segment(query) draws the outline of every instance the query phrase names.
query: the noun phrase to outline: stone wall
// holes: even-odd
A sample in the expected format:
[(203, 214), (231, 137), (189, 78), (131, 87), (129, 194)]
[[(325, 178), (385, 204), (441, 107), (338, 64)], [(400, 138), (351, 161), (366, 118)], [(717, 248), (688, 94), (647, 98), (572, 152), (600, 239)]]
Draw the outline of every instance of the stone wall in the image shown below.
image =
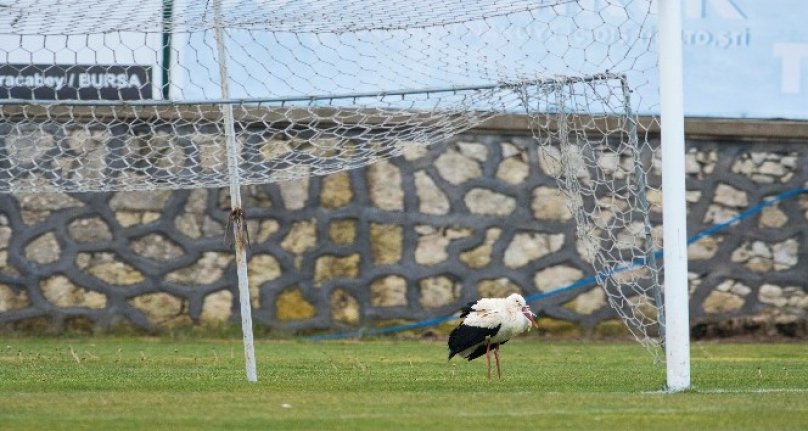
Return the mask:
[[(790, 336), (805, 335), (808, 316), (808, 280), (806, 231), (808, 214), (808, 194), (798, 194), (761, 210), (726, 229), (700, 240), (689, 247), (689, 261), (691, 300), (691, 313), (694, 317), (694, 335), (719, 335), (748, 332)], [(805, 188), (808, 184), (806, 141), (732, 141), (701, 140), (689, 142), (687, 157), (689, 216), (688, 231), (692, 234), (735, 217), (747, 209), (787, 191)]]
[[(311, 330), (401, 323), (453, 312), (466, 302), (481, 296), (546, 292), (592, 274), (592, 269), (575, 248), (575, 227), (553, 180), (544, 173), (532, 137), (504, 132), (479, 131), (364, 168), (295, 182), (243, 187), (251, 243), (248, 258), (254, 319), (261, 326), (294, 330)], [(234, 260), (224, 235), (229, 209), (227, 190), (199, 189), (171, 191), (82, 194), (0, 195), (0, 324), (16, 329), (81, 330), (127, 327), (146, 330), (237, 321), (238, 306)], [(808, 195), (778, 203), (718, 233), (689, 246), (693, 322), (695, 334), (718, 335), (748, 331), (804, 336), (808, 311), (806, 250)], [(693, 233), (734, 216), (765, 198), (808, 184), (808, 142), (690, 139), (688, 145), (689, 233)], [(536, 303), (546, 329), (572, 334), (612, 334), (622, 330), (599, 287), (590, 286)]]

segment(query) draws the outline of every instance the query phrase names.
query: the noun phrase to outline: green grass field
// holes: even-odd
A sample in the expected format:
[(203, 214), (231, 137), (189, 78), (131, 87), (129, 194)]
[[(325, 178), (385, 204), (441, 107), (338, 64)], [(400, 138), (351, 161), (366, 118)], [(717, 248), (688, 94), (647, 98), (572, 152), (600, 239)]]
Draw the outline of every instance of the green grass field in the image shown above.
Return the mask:
[(635, 343), (547, 342), (524, 336), (503, 347), (503, 380), (486, 381), (484, 361), (446, 363), (444, 342), (380, 340), (353, 342), (258, 341), (259, 383), (251, 384), (244, 380), (241, 340), (173, 340), (162, 338), (3, 338), (0, 346), (0, 430), (189, 430), (212, 429), (245, 430), (473, 430), (477, 429), (568, 430), (631, 429), (678, 430), (715, 429), (808, 430), (808, 346), (804, 344), (700, 343), (692, 345), (693, 391), (675, 394), (661, 393), (665, 377), (664, 367), (652, 364), (649, 355)]

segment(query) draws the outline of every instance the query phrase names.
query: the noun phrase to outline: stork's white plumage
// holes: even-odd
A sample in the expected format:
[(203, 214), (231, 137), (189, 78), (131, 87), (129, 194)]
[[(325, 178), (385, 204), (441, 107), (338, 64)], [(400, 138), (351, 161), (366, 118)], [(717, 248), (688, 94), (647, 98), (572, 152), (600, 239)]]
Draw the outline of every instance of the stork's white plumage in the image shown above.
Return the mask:
[(514, 336), (526, 331), (536, 323), (536, 315), (531, 311), (524, 298), (518, 294), (513, 294), (505, 298), (483, 298), (475, 302), (470, 303), (462, 309), (461, 315), (464, 319), (461, 324), (450, 333), (448, 344), (449, 348), (449, 361), (453, 356), (458, 355), (471, 361), (485, 354), (487, 362), (489, 380), (491, 376), (490, 351), (493, 350), (496, 361), (498, 377), (501, 377), (499, 357), (499, 347)]

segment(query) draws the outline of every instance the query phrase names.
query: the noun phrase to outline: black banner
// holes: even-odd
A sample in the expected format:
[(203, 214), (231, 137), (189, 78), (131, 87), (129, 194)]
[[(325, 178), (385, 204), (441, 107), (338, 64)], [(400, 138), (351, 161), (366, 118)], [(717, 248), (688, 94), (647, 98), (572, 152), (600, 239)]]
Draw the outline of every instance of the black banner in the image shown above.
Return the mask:
[(152, 98), (152, 67), (139, 65), (57, 65), (35, 64), (0, 64), (0, 99), (51, 100), (143, 100)]

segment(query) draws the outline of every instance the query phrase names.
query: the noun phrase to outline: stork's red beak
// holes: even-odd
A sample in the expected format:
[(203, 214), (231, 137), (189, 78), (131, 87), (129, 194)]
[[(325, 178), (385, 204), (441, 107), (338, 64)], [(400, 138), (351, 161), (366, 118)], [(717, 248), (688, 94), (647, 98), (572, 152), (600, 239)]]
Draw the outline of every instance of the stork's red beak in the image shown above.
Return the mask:
[(532, 326), (534, 326), (538, 327), (538, 324), (536, 318), (537, 318), (536, 314), (533, 313), (529, 307), (530, 306), (523, 306), (522, 311), (523, 315), (531, 322)]

